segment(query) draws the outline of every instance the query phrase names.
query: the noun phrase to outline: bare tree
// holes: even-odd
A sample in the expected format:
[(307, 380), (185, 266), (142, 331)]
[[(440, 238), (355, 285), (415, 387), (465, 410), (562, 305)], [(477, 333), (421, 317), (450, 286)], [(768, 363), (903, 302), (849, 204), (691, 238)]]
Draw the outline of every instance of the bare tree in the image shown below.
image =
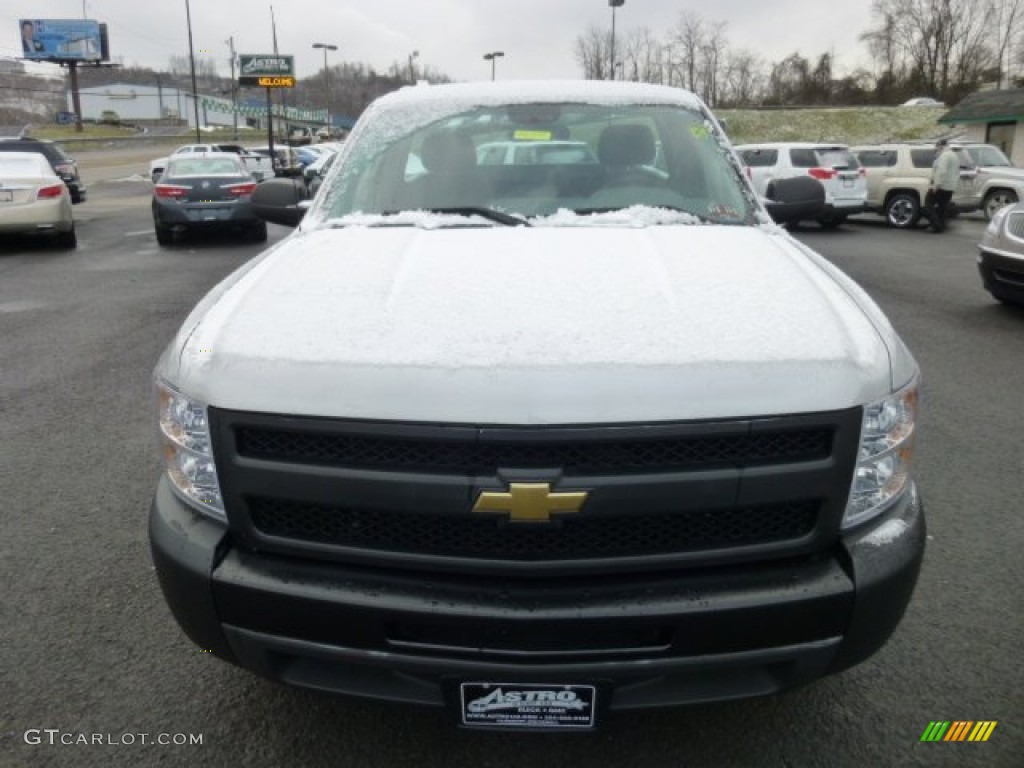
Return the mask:
[(993, 62), (993, 47), (988, 43), (1000, 30), (994, 28), (993, 3), (1001, 0), (874, 0), (872, 12), (877, 24), (861, 36), (875, 55), (882, 56), (885, 62), (885, 72), (906, 85), (913, 84), (932, 95), (943, 96), (957, 95), (974, 86)]
[(661, 83), (663, 78), (662, 45), (654, 36), (649, 28), (643, 27), (631, 31), (626, 35), (621, 47), (621, 51), (617, 51), (616, 63), (622, 65), (622, 79), (642, 82)]
[(739, 50), (728, 53), (724, 70), (724, 87), (721, 97), (721, 104), (735, 107), (752, 105), (759, 101), (764, 84), (763, 67), (760, 59), (754, 54), (745, 50)]
[(697, 80), (700, 64), (701, 50), (706, 40), (705, 23), (700, 16), (692, 12), (686, 11), (680, 13), (675, 27), (671, 35), (671, 42), (673, 54), (673, 66), (682, 73), (681, 84), (689, 90), (696, 92), (698, 88)]
[(586, 79), (597, 80), (607, 79), (609, 63), (610, 41), (607, 32), (596, 26), (590, 26), (585, 33), (578, 36), (575, 45), (575, 56), (582, 69)]
[(700, 96), (710, 105), (717, 105), (719, 100), (719, 82), (726, 58), (725, 54), (727, 46), (725, 22), (719, 22), (706, 27), (704, 40), (699, 49), (700, 60), (698, 69), (700, 80)]
[(996, 37), (995, 45), (997, 64), (999, 68), (998, 87), (1002, 87), (1003, 83), (1011, 80), (1010, 64), (1011, 60), (1011, 46), (1016, 42), (1019, 46), (1022, 35), (1021, 26), (1024, 21), (1024, 0), (992, 0), (990, 15)]

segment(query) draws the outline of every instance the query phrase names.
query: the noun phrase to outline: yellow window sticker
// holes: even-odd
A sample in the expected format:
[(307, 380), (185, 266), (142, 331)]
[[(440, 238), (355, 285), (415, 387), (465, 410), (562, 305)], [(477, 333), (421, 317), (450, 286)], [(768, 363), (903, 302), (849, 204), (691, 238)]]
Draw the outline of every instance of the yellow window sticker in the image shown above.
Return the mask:
[(701, 140), (706, 140), (709, 136), (709, 131), (706, 125), (702, 124), (692, 124), (690, 127), (691, 132), (696, 139)]
[(552, 133), (549, 131), (527, 130), (515, 130), (512, 137), (516, 140), (531, 141), (547, 141), (552, 139)]

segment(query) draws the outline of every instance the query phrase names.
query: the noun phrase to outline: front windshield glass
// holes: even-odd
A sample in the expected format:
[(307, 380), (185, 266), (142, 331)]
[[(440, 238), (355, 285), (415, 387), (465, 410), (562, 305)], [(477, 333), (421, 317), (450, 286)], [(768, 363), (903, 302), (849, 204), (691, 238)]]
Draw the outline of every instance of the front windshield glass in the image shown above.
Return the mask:
[(307, 224), (344, 224), (345, 217), (394, 216), (394, 224), (410, 221), (409, 212), (453, 213), (465, 216), (487, 215), (492, 224), (516, 221), (557, 226), (567, 222), (567, 212), (580, 216), (625, 211), (639, 206), (672, 211), (676, 218), (657, 220), (684, 223), (754, 224), (754, 205), (739, 169), (714, 127), (695, 109), (674, 105), (540, 103), (478, 107), (406, 129), (398, 115), (379, 114), (350, 140), (341, 168), (330, 175), (323, 196), (307, 216)]

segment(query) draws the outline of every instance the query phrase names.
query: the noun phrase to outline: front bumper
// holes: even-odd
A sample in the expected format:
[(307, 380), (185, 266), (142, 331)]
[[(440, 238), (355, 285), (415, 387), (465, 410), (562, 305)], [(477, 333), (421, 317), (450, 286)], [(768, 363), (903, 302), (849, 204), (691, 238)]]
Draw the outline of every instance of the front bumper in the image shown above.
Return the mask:
[(1024, 304), (1024, 256), (1005, 255), (982, 248), (979, 250), (978, 267), (984, 287), (989, 293), (998, 298), (1017, 303)]
[(150, 539), (159, 582), (178, 623), (197, 645), (261, 675), (293, 685), (365, 697), (435, 706), (448, 705), (459, 680), (510, 683), (595, 684), (614, 711), (766, 695), (791, 688), (862, 661), (883, 646), (903, 615), (919, 571), (925, 543), (924, 512), (915, 488), (878, 520), (843, 537), (829, 556), (638, 577), (579, 577), (526, 582), (436, 577), (252, 553), (234, 546), (226, 527), (192, 512), (161, 480), (150, 512)]

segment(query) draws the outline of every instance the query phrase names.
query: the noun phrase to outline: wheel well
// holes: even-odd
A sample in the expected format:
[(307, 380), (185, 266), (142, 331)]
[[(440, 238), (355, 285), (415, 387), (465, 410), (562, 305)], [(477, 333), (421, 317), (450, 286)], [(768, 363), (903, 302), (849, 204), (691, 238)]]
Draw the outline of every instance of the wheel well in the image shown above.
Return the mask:
[(1020, 194), (1014, 189), (1009, 187), (993, 186), (988, 189), (985, 193), (985, 198), (987, 198), (991, 195), (997, 193), (1008, 193), (1012, 194), (1020, 199)]
[(900, 194), (907, 194), (914, 197), (919, 205), (921, 204), (921, 197), (917, 190), (911, 189), (891, 189), (886, 195), (884, 204), (887, 208), (893, 196)]

